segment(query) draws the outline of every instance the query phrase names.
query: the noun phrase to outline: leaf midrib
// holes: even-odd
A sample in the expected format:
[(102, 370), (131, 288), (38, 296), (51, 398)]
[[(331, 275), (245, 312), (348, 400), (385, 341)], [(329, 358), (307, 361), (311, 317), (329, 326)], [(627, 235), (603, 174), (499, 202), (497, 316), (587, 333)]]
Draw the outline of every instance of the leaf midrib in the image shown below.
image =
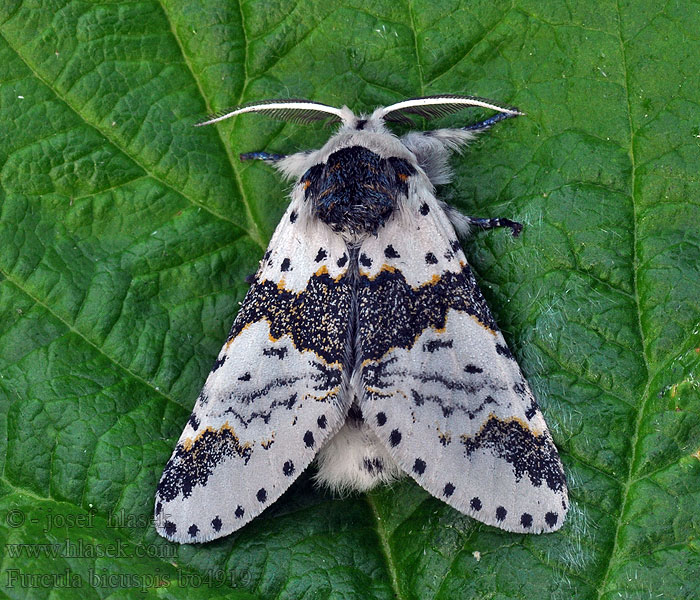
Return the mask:
[(371, 495), (366, 493), (365, 498), (376, 524), (375, 527), (381, 552), (384, 556), (389, 577), (394, 596), (398, 600), (403, 600), (404, 598), (399, 586), (397, 570), (393, 560), (393, 556), (390, 544), (390, 536), (385, 527), (380, 516), (377, 508)]
[(620, 545), (620, 537), (623, 526), (623, 518), (627, 505), (630, 488), (637, 480), (633, 477), (637, 451), (640, 428), (648, 399), (651, 382), (651, 370), (647, 355), (644, 331), (641, 319), (641, 307), (638, 283), (638, 229), (637, 208), (635, 200), (636, 183), (635, 140), (629, 86), (629, 71), (627, 67), (627, 59), (622, 30), (622, 16), (618, 0), (615, 5), (617, 12), (617, 30), (624, 77), (624, 89), (627, 106), (629, 137), (629, 155), (631, 163), (629, 187), (632, 206), (632, 256), (633, 294), (636, 307), (637, 321), (641, 352), (646, 373), (646, 384), (641, 396), (634, 428), (631, 437), (628, 474), (623, 483), (618, 519), (614, 527), (614, 538), (604, 573), (597, 591), (599, 600), (608, 592), (607, 585)]
[[(215, 128), (221, 144), (226, 153), (242, 203), (245, 208), (248, 219), (254, 228), (253, 232), (247, 231), (248, 235), (264, 250), (267, 244), (262, 237), (261, 224), (255, 220), (248, 197), (245, 192), (231, 147), (224, 141), (221, 128), (217, 124)], [(206, 107), (209, 114), (214, 112), (204, 92), (199, 78), (192, 67), (190, 59), (186, 53), (178, 34), (163, 2), (159, 0), (159, 3), (183, 58), (185, 64), (197, 87), (198, 92)], [(243, 34), (243, 45), (247, 57), (247, 50), (248, 44), (241, 11), (241, 27)], [(244, 85), (237, 104), (241, 104), (248, 80), (247, 74), (244, 70)]]

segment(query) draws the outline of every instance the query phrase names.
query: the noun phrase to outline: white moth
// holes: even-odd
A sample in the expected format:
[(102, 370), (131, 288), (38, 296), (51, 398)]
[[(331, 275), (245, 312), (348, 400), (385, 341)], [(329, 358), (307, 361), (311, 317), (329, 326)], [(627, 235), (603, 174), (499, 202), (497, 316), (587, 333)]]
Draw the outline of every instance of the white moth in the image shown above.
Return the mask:
[[(486, 100), (467, 96), (447, 95), (407, 100), (358, 117), (350, 111), (304, 100), (270, 100), (235, 109), (202, 124), (249, 112), (262, 112), (278, 118), (305, 122), (327, 119), (342, 125), (322, 149), (285, 156), (254, 152), (241, 157), (266, 160), (295, 182), (289, 206), (275, 232), (226, 341), (203, 388), (158, 486), (155, 511), (157, 531), (175, 542), (203, 542), (235, 532), (278, 499), (316, 457), (319, 482), (338, 491), (367, 490), (407, 473), (431, 494), (477, 520), (514, 532), (549, 532), (561, 527), (568, 508), (566, 481), (559, 457), (537, 404), (476, 283), (456, 236), (472, 228), (510, 227), (516, 236), (522, 226), (506, 219), (478, 219), (465, 216), (435, 198), (434, 185), (449, 182), (448, 156), (496, 122), (523, 113)], [(409, 122), (410, 113), (432, 118), (472, 106), (494, 109), (498, 114), (475, 125), (395, 136), (386, 127), (387, 120)]]

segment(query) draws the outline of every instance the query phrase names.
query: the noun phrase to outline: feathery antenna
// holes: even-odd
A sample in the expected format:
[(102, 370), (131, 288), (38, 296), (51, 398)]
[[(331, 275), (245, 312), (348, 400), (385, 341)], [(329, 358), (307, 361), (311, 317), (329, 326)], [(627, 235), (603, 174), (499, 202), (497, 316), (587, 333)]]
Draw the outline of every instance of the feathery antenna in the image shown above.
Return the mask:
[(252, 112), (265, 113), (274, 118), (281, 120), (306, 124), (330, 118), (331, 124), (343, 121), (341, 109), (303, 99), (271, 99), (253, 103), (230, 109), (211, 115), (205, 120), (196, 124), (197, 127), (215, 123), (237, 115)]
[(372, 116), (392, 122), (413, 123), (406, 115), (418, 115), (429, 119), (445, 116), (473, 106), (481, 107), (497, 111), (506, 115), (506, 118), (525, 114), (516, 108), (497, 104), (490, 100), (474, 96), (454, 95), (447, 94), (441, 95), (410, 99), (385, 107), (376, 109)]

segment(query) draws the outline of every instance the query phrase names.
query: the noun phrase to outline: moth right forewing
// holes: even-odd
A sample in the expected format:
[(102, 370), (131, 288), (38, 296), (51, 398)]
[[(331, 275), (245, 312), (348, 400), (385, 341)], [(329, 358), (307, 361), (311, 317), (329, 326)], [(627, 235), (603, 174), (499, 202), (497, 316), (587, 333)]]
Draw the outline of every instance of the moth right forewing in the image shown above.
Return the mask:
[(361, 401), (362, 414), (399, 466), (436, 497), (476, 519), (515, 532), (553, 531), (561, 526), (568, 508), (566, 482), (559, 456), (532, 393), (489, 310), (457, 240), (454, 230), (430, 188), (417, 174), (401, 215), (388, 222), (376, 237), (369, 237), (360, 248), (360, 276), (358, 284), (358, 308), (363, 390)]

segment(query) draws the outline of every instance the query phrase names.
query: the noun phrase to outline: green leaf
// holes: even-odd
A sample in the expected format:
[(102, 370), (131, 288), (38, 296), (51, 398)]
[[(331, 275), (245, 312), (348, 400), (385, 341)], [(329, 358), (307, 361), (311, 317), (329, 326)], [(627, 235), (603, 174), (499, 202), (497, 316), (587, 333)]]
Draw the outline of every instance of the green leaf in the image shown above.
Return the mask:
[[(700, 470), (700, 110), (700, 6), (696, 3), (479, 1), (279, 2), (10, 0), (0, 6), (0, 422), (0, 526), (3, 591), (10, 598), (354, 598), (361, 599), (698, 598)], [(330, 131), (245, 116), (203, 129), (191, 125), (209, 112), (265, 97), (303, 97), (364, 112), (411, 96), (448, 92), (477, 94), (522, 107), (528, 117), (501, 124), (455, 161), (457, 179), (438, 194), (471, 215), (509, 217), (526, 223), (519, 240), (502, 231), (476, 234), (466, 249), (497, 319), (543, 407), (569, 476), (572, 509), (561, 532), (538, 536), (515, 535), (477, 523), (434, 499), (409, 480), (371, 494), (339, 499), (314, 489), (308, 473), (267, 512), (234, 535), (203, 546), (175, 546), (157, 536), (150, 521), (155, 485), (247, 289), (244, 277), (253, 271), (285, 206), (287, 186), (263, 164), (240, 165), (238, 152), (262, 149), (284, 153), (321, 146)], [(483, 116), (477, 113), (451, 116), (443, 124), (462, 124)]]

